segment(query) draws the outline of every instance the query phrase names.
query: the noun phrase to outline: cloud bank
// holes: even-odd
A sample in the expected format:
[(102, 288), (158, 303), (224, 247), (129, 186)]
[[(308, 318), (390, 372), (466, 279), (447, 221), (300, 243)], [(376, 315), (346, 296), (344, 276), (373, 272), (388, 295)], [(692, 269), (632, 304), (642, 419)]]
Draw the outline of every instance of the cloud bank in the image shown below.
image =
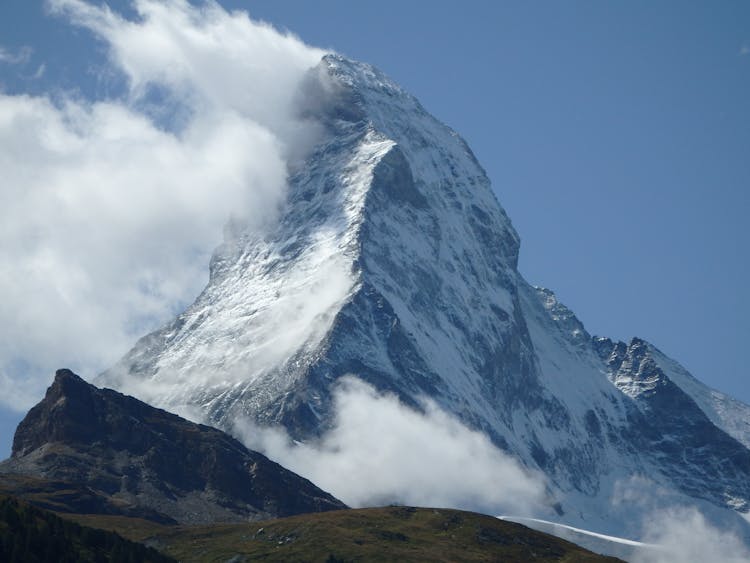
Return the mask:
[(545, 504), (545, 482), (539, 474), (526, 470), (515, 460), (495, 447), (483, 433), (471, 430), (430, 402), (424, 402), (424, 414), (401, 404), (395, 396), (378, 394), (372, 387), (353, 377), (342, 378), (335, 392), (335, 425), (320, 441), (295, 445), (282, 430), (257, 428), (246, 422), (237, 424), (236, 432), (248, 447), (261, 451), (286, 467), (310, 479), (351, 506), (377, 506), (396, 502), (411, 505), (462, 508), (493, 514), (505, 512), (524, 514), (543, 509)]
[(688, 499), (662, 489), (655, 483), (643, 477), (629, 479), (616, 486), (612, 501), (613, 509), (622, 508), (640, 531), (634, 541), (580, 533), (543, 521), (524, 521), (524, 516), (538, 517), (553, 514), (544, 476), (521, 466), (514, 458), (496, 448), (484, 434), (471, 430), (430, 401), (424, 401), (422, 413), (404, 405), (393, 395), (379, 393), (368, 384), (351, 376), (341, 379), (334, 393), (335, 420), (332, 428), (319, 440), (306, 443), (293, 442), (281, 428), (259, 428), (248, 421), (238, 421), (233, 431), (247, 447), (263, 452), (272, 459), (312, 481), (353, 507), (375, 506), (396, 503), (411, 505), (461, 508), (491, 514), (513, 514), (509, 518), (602, 552), (623, 556), (634, 563), (704, 563), (708, 561), (735, 563), (750, 561), (750, 552), (731, 513), (715, 507), (716, 521), (710, 522), (697, 507), (687, 505)]
[(298, 117), (294, 101), (305, 73), (325, 54), (240, 12), (229, 13), (212, 1), (196, 8), (184, 0), (137, 0), (132, 4), (139, 17), (131, 21), (105, 7), (76, 0), (52, 0), (47, 4), (52, 15), (91, 32), (106, 47), (110, 69), (126, 84), (121, 97), (96, 101), (46, 96), (0, 95), (0, 242), (0, 327), (0, 401), (7, 407), (24, 410), (39, 399), (55, 368), (68, 365), (89, 378), (115, 362), (139, 336), (172, 317), (205, 286), (209, 254), (221, 240), (223, 226), (231, 216), (252, 228), (263, 228), (283, 200), (289, 166), (301, 157), (319, 133), (316, 124)]

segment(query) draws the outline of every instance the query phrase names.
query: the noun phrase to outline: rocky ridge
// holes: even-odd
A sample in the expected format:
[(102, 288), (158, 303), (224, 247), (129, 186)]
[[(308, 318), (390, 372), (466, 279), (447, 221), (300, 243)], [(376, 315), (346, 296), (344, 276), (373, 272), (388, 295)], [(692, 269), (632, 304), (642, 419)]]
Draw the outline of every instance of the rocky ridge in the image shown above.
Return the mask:
[(248, 450), (233, 438), (217, 429), (193, 423), (112, 390), (95, 388), (68, 370), (59, 370), (44, 399), (29, 412), (16, 431), (11, 458), (0, 463), (0, 481), (9, 485), (10, 492), (27, 496), (40, 491), (63, 490), (77, 498), (65, 501), (76, 512), (118, 514), (165, 523), (195, 524), (244, 521), (345, 508), (344, 504), (306, 480), (271, 461), (262, 454)]

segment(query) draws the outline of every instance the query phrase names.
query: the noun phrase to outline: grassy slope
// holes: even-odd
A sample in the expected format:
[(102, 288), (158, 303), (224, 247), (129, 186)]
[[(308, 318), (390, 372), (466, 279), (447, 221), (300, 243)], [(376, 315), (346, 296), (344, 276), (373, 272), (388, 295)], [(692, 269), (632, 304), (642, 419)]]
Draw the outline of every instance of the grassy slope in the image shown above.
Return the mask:
[(273, 561), (478, 561), (531, 562), (614, 562), (619, 560), (594, 554), (566, 541), (535, 531), (520, 525), (473, 513), (454, 510), (400, 507), (388, 507), (341, 511), (297, 516), (260, 522), (196, 527), (161, 527), (149, 536), (147, 529), (120, 531), (133, 539), (144, 541), (180, 561), (223, 562), (239, 555), (234, 561), (254, 560)]
[[(226, 561), (237, 555), (243, 556), (235, 561), (255, 559), (266, 561), (374, 561), (537, 561), (588, 562), (617, 560), (592, 554), (573, 544), (514, 523), (501, 521), (488, 516), (454, 510), (398, 507), (376, 508), (309, 514), (261, 522), (193, 527), (179, 527), (166, 525), (130, 515), (112, 514), (108, 504), (103, 504), (96, 492), (86, 487), (17, 476), (3, 476), (0, 480), (0, 493), (15, 494), (38, 506), (56, 511), (58, 515), (84, 526), (114, 531), (132, 541), (145, 543), (181, 561)], [(111, 514), (101, 514), (102, 507)]]

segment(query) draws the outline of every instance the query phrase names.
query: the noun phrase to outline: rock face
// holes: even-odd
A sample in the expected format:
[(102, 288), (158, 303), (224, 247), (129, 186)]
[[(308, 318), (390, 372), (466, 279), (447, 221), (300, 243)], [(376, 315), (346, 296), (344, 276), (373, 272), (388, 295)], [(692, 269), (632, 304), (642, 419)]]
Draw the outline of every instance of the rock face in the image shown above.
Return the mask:
[(109, 389), (97, 389), (68, 370), (59, 370), (44, 399), (30, 410), (15, 434), (11, 458), (0, 464), (0, 474), (12, 474), (85, 485), (94, 498), (106, 501), (92, 504), (92, 511), (99, 512), (105, 504), (121, 507), (120, 513), (165, 522), (186, 524), (240, 521), (344, 508), (343, 504), (308, 481), (255, 452), (248, 450), (233, 438), (216, 429), (196, 424)]
[(305, 115), (320, 120), (328, 133), (305, 163), (290, 174), (288, 199), (277, 224), (261, 235), (232, 224), (212, 260), (208, 287), (174, 322), (145, 337), (100, 380), (108, 385), (138, 393), (166, 409), (200, 411), (206, 421), (231, 431), (237, 417), (249, 417), (262, 424), (283, 426), (298, 440), (323, 434), (333, 421), (332, 395), (337, 379), (351, 373), (415, 406), (426, 395), (467, 424), (487, 433), (497, 445), (545, 474), (560, 509), (553, 518), (616, 535), (639, 534), (641, 505), (616, 504), (630, 481), (637, 476), (681, 502), (697, 502), (718, 519), (725, 518), (748, 531), (747, 523), (735, 513), (750, 509), (750, 407), (711, 391), (650, 345), (636, 339), (629, 345), (592, 337), (550, 291), (530, 286), (517, 271), (520, 239), (493, 192), (485, 173), (461, 137), (423, 110), (419, 102), (371, 66), (328, 55), (311, 71), (301, 94)]
[(632, 414), (631, 426), (639, 430), (632, 438), (639, 450), (648, 451), (658, 460), (660, 470), (680, 483), (681, 488), (691, 496), (709, 500), (721, 498), (732, 499), (736, 507), (747, 513), (750, 494), (747, 478), (750, 473), (750, 451), (737, 440), (718, 428), (699, 407), (696, 401), (671, 380), (657, 362), (657, 352), (643, 340), (635, 338), (627, 345), (621, 342), (613, 343), (605, 339), (597, 339), (597, 346), (602, 358), (608, 364), (610, 377), (614, 384), (633, 400), (638, 407)]

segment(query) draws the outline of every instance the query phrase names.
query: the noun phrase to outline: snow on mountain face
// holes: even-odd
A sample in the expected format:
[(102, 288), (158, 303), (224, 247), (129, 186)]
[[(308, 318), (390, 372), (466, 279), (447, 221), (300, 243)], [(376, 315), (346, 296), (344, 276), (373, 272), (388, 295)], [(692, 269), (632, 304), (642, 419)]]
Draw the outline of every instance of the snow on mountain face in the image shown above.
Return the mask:
[(669, 358), (653, 346), (649, 345), (649, 352), (653, 359), (666, 376), (681, 388), (688, 395), (692, 398), (713, 423), (745, 446), (750, 448), (750, 406), (732, 398), (718, 391), (711, 389), (699, 381), (677, 362)]
[(708, 506), (747, 510), (750, 499), (750, 451), (746, 450), (750, 407), (713, 393), (647, 343), (635, 340), (629, 345), (591, 337), (551, 291), (530, 287), (517, 272), (519, 238), (494, 195), (484, 172), (461, 137), (426, 113), (416, 100), (372, 67), (329, 54), (310, 74), (301, 97), (304, 112), (324, 124), (328, 134), (311, 156), (290, 175), (288, 200), (276, 225), (263, 235), (245, 232), (240, 224), (228, 227), (226, 241), (213, 256), (209, 285), (195, 302), (171, 324), (141, 340), (100, 382), (139, 396), (162, 407), (193, 415), (228, 429), (238, 416), (249, 416), (262, 424), (282, 424), (298, 440), (320, 434), (331, 424), (332, 386), (338, 378), (351, 373), (415, 406), (426, 395), (471, 426), (485, 431), (496, 444), (547, 475), (560, 512), (609, 534), (626, 532), (630, 507), (613, 508), (610, 502), (626, 479), (639, 474), (680, 498), (697, 498)]
[[(480, 363), (481, 357), (471, 357), (472, 339), (479, 334), (488, 349), (493, 341), (512, 324), (514, 278), (519, 239), (493, 195), (488, 179), (462, 139), (426, 113), (416, 101), (374, 69), (329, 56), (309, 79), (333, 99), (317, 110), (331, 130), (329, 138), (290, 179), (290, 197), (282, 218), (273, 232), (258, 240), (242, 233), (218, 250), (212, 262), (210, 284), (193, 306), (168, 327), (143, 339), (117, 367), (104, 376), (104, 382), (127, 388), (136, 382), (123, 373), (148, 378), (156, 402), (165, 406), (200, 405), (220, 423), (236, 406), (269, 421), (290, 414), (290, 402), (302, 410), (293, 416), (309, 417), (309, 407), (318, 408), (315, 393), (299, 402), (287, 397), (282, 412), (276, 413), (279, 395), (306, 385), (326, 350), (341, 354), (343, 344), (333, 334), (351, 339), (353, 329), (342, 325), (367, 315), (399, 321), (393, 326), (383, 326), (383, 334), (361, 334), (364, 342), (354, 342), (353, 356), (365, 356), (364, 345), (374, 338), (367, 364), (345, 366), (348, 371), (368, 370), (383, 374), (382, 380), (405, 379), (413, 392), (433, 392), (435, 384), (454, 388), (453, 393), (479, 393), (477, 370), (467, 370), (466, 362)], [(442, 381), (425, 365), (406, 366), (391, 353), (406, 346), (415, 346), (411, 360), (430, 355), (439, 366), (465, 376)], [(463, 340), (460, 350), (454, 343), (455, 337)]]
[(514, 517), (506, 517), (500, 516), (499, 519), (513, 521), (525, 525), (534, 529), (560, 537), (582, 546), (596, 553), (619, 558), (625, 561), (640, 560), (648, 561), (652, 553), (658, 555), (659, 546), (625, 539), (598, 534), (557, 523), (532, 518)]
[(633, 417), (631, 426), (640, 429), (635, 441), (643, 449), (647, 449), (659, 463), (659, 468), (677, 482), (682, 490), (695, 497), (716, 500), (722, 499), (745, 513), (750, 509), (750, 487), (746, 479), (750, 466), (750, 451), (734, 438), (714, 424), (694, 399), (666, 375), (654, 357), (654, 348), (640, 339), (633, 339), (629, 345), (622, 343), (612, 344), (607, 355), (607, 343), (599, 339), (599, 349), (610, 368), (610, 376), (617, 387), (633, 399), (640, 411)]

